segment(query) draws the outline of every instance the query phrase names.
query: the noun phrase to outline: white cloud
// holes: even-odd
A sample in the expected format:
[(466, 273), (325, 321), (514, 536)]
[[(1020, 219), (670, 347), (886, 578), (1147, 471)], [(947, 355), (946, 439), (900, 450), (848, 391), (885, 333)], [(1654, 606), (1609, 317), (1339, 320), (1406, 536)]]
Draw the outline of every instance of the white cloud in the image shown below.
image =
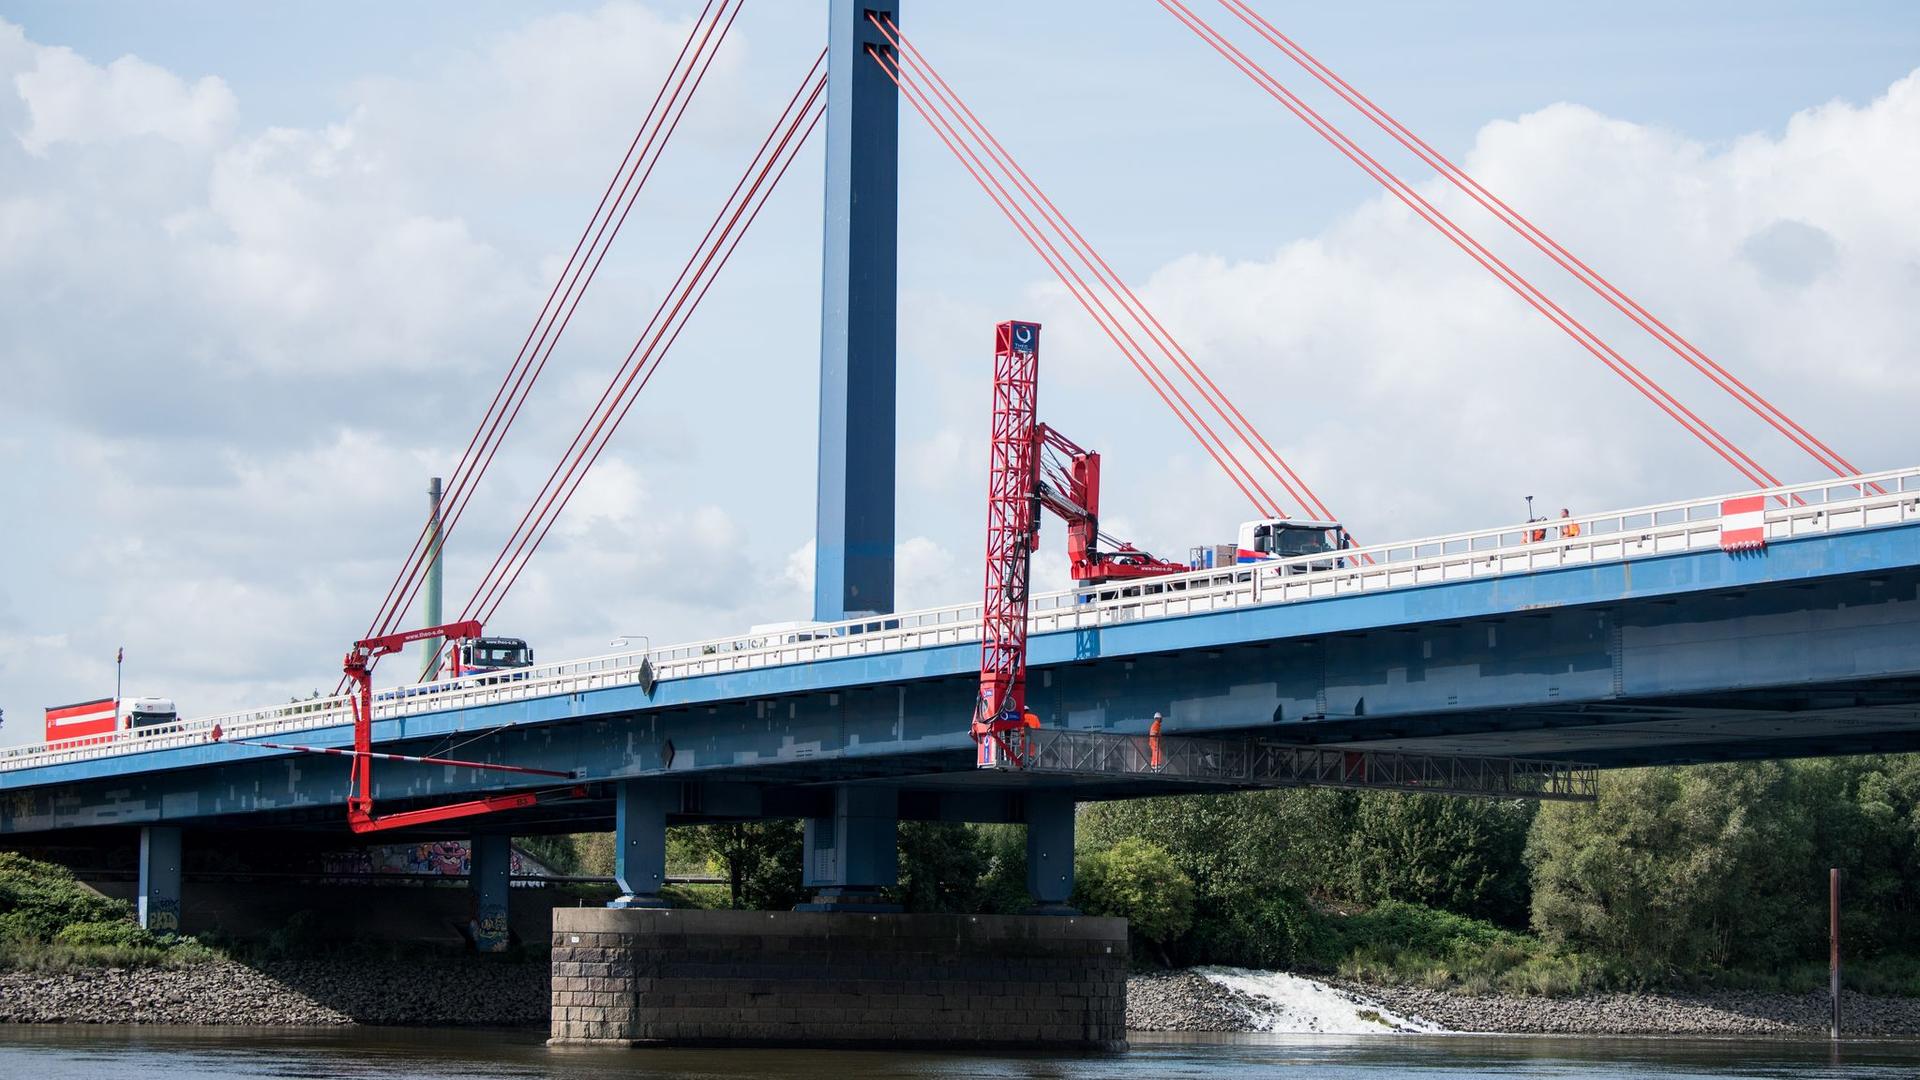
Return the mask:
[[(98, 67), (66, 48), (38, 48), (30, 65), (15, 71), (11, 81), (26, 109), (29, 124), (17, 136), (29, 154), (43, 155), (59, 144), (86, 145), (149, 135), (195, 149), (209, 147), (224, 139), (235, 121), (236, 100), (223, 80), (209, 75), (189, 83), (166, 70), (130, 55)], [(16, 42), (21, 38), (16, 28), (9, 28)]]

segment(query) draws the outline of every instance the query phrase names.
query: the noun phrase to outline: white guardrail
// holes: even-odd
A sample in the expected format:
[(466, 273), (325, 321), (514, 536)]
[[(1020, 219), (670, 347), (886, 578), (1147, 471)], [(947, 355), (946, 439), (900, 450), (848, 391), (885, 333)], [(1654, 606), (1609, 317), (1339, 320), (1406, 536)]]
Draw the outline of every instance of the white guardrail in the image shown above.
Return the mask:
[[(1332, 569), (1324, 555), (1213, 569), (1037, 595), (1031, 599), (1031, 635), (1376, 591), (1717, 548), (1724, 500), (1765, 495), (1768, 541), (1920, 520), (1920, 466), (1854, 477), (1442, 536), (1343, 551)], [(644, 660), (650, 657), (658, 681), (978, 641), (980, 604), (974, 603), (788, 629), (761, 637), (741, 636), (593, 657), (376, 692), (376, 720), (638, 684)], [(0, 751), (0, 772), (207, 743), (216, 724), (226, 740), (248, 740), (352, 723), (348, 697), (336, 696)]]

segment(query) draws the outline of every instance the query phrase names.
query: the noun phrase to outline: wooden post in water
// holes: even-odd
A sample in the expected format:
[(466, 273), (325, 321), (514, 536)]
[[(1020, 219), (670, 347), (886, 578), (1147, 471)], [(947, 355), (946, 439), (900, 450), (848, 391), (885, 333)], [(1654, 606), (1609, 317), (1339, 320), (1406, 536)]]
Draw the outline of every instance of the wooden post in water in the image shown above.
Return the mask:
[(1830, 1033), (1831, 1040), (1839, 1040), (1841, 1031), (1841, 967), (1840, 900), (1841, 872), (1840, 868), (1831, 868), (1829, 880), (1830, 922), (1830, 989), (1832, 1010)]

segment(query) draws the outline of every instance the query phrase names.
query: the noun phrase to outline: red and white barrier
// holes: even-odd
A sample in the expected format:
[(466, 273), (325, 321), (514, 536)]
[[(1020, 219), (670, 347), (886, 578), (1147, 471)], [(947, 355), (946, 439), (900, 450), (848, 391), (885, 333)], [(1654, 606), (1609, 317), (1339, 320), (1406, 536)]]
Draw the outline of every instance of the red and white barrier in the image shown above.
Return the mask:
[(1720, 545), (1723, 551), (1734, 552), (1756, 550), (1766, 546), (1765, 497), (1756, 495), (1723, 500), (1721, 506)]

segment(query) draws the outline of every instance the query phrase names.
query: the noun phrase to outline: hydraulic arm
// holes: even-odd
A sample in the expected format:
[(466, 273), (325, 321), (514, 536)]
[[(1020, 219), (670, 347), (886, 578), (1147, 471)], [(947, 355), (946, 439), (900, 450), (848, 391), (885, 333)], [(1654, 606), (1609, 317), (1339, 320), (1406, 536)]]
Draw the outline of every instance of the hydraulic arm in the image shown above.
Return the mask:
[(971, 732), (978, 746), (977, 765), (991, 767), (1023, 761), (1023, 733), (1033, 721), (1025, 706), (1026, 647), (1032, 553), (1037, 547), (1042, 508), (1066, 521), (1071, 574), (1081, 586), (1181, 572), (1186, 565), (1161, 560), (1129, 544), (1106, 536), (1099, 530), (1100, 458), (1036, 419), (1039, 323), (1011, 321), (997, 325), (990, 462), (985, 584), (983, 599), (981, 685)]

